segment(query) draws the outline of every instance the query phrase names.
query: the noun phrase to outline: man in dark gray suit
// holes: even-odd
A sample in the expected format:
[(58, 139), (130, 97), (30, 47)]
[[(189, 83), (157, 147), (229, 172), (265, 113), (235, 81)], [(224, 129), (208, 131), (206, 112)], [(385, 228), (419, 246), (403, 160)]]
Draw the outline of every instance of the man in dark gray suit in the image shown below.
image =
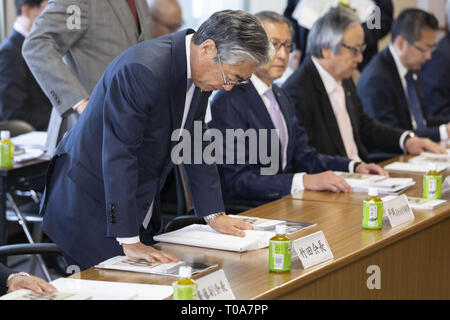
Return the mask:
[(108, 65), (114, 58), (133, 45), (152, 38), (150, 14), (146, 0), (52, 0), (39, 18), (36, 19), (32, 30), (23, 47), (23, 54), (33, 74), (53, 105), (48, 131), (47, 148), (49, 153), (53, 153), (55, 147), (64, 134), (74, 126), (79, 116), (86, 106), (90, 95), (93, 89)]

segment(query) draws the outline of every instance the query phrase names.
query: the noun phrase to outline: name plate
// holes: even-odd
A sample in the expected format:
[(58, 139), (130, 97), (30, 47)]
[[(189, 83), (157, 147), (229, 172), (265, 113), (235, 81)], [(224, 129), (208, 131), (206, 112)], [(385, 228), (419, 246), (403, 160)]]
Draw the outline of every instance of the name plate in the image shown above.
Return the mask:
[(384, 214), (388, 220), (387, 221), (391, 227), (395, 227), (402, 224), (415, 219), (415, 217), (407, 199), (406, 195), (402, 195), (385, 201), (383, 201), (383, 206)]
[(293, 241), (293, 257), (298, 256), (301, 262), (303, 269), (305, 269), (329, 260), (333, 259), (334, 257), (323, 232), (324, 231), (320, 231), (315, 233)]
[(197, 297), (198, 300), (235, 300), (235, 297), (231, 289), (229, 282), (223, 269), (218, 270), (201, 278), (195, 280), (198, 286)]

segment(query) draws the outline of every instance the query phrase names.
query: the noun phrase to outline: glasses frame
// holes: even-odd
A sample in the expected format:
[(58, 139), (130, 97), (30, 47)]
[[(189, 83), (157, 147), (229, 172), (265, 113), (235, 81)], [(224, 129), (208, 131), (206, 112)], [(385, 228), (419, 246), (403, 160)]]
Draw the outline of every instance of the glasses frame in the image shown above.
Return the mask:
[(344, 43), (341, 43), (341, 46), (348, 49), (352, 51), (355, 57), (356, 57), (361, 54), (362, 56), (367, 48), (367, 44), (363, 44), (360, 49), (359, 47), (350, 46)]
[(417, 50), (423, 54), (431, 53), (431, 54), (436, 50), (436, 46), (432, 46), (434, 47), (428, 49), (424, 49), (419, 47), (413, 43), (408, 43), (412, 46)]
[[(284, 46), (286, 51), (290, 53), (292, 53), (296, 48), (294, 43), (288, 40), (289, 41), (282, 42), (277, 40), (275, 41), (279, 42), (279, 44), (278, 49), (275, 45), (274, 42), (275, 40), (273, 39), (271, 39), (272, 45), (274, 46), (275, 50), (275, 52), (277, 52)], [(290, 46), (288, 49), (288, 44), (290, 44)]]
[(229, 82), (226, 78), (223, 68), (221, 58), (219, 52), (217, 55), (219, 62), (220, 67), (222, 74), (225, 87), (226, 86), (234, 86), (248, 84), (250, 80), (239, 80), (235, 81), (231, 80)]

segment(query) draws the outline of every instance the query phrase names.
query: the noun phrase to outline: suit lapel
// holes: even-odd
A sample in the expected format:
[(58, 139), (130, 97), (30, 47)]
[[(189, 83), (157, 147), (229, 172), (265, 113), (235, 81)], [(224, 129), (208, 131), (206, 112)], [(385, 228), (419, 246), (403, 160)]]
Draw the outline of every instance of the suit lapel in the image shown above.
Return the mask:
[(128, 36), (130, 44), (131, 45), (137, 42), (139, 36), (136, 24), (133, 16), (128, 5), (127, 5), (126, 1), (108, 0), (116, 15), (118, 19), (121, 23)]
[(329, 97), (321, 78), (319, 73), (314, 64), (311, 58), (307, 58), (310, 60), (306, 61), (309, 63), (308, 68), (310, 68), (313, 82), (314, 86), (317, 91), (315, 94), (319, 97), (320, 101), (319, 107), (320, 107), (327, 127), (329, 136), (339, 151), (340, 155), (346, 156), (346, 151), (343, 142), (335, 115), (330, 102)]

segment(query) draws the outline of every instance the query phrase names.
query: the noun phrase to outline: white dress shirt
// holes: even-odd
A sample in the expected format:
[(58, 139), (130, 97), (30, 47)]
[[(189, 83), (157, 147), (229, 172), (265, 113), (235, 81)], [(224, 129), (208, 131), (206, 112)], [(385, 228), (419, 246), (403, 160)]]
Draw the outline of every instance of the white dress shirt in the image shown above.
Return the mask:
[[(195, 86), (192, 80), (192, 76), (190, 62), (190, 48), (191, 40), (194, 34), (190, 34), (185, 37), (186, 45), (186, 50), (187, 72), (187, 85), (190, 87), (187, 87), (185, 103), (182, 121), (181, 128), (184, 128), (185, 124), (192, 100), (195, 89)], [(134, 237), (126, 238), (117, 238), (118, 244), (132, 244), (140, 241), (139, 235)], [(153, 206), (153, 200), (152, 203), (143, 222), (143, 227), (146, 229), (150, 221), (152, 216)], [(181, 131), (180, 134), (181, 137)]]
[[(394, 47), (391, 42), (391, 44), (389, 44), (389, 49), (393, 58), (402, 83), (402, 86), (405, 93), (405, 96), (408, 97), (407, 85), (406, 76), (409, 70), (403, 65)], [(446, 128), (446, 124), (443, 124), (439, 126), (439, 128), (440, 136), (441, 140), (447, 140), (448, 136)], [(411, 112), (411, 120), (413, 128), (416, 129), (417, 127), (416, 121)], [(404, 149), (404, 147), (401, 148)]]

